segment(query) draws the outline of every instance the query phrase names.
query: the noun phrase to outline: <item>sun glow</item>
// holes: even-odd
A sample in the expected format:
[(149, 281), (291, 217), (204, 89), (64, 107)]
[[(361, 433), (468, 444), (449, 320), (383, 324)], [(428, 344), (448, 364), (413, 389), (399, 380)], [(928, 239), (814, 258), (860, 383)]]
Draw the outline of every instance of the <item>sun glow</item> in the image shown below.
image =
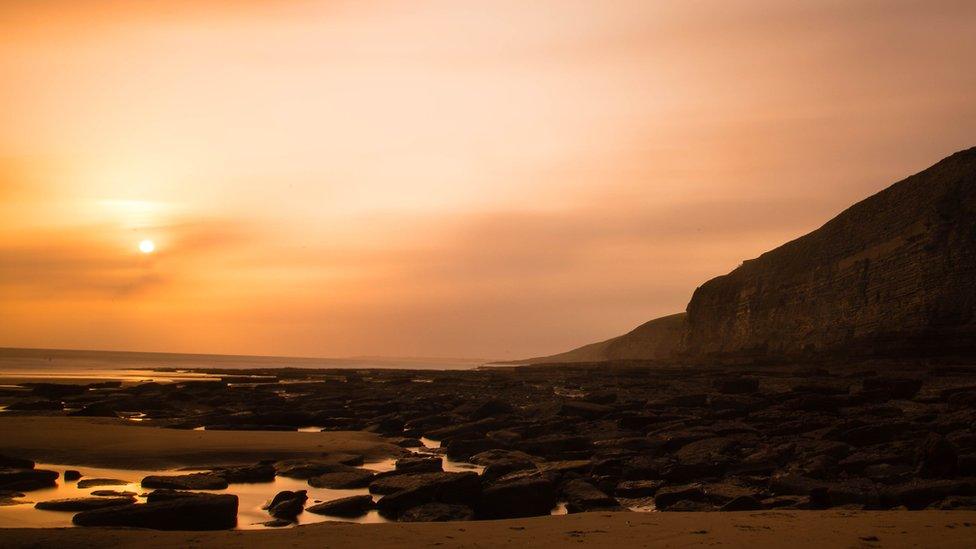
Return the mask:
[(154, 252), (156, 247), (153, 241), (148, 239), (146, 239), (139, 242), (138, 247), (140, 251), (144, 254), (150, 254)]

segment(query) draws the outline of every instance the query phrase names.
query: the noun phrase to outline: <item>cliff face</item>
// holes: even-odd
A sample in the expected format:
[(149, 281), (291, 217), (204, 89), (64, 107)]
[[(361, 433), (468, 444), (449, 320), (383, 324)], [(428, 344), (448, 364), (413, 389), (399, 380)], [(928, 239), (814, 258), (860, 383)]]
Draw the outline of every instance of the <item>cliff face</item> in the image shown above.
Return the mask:
[(836, 355), (849, 356), (928, 356), (961, 354), (976, 355), (976, 147), (955, 154), (924, 171), (899, 182), (849, 208), (817, 230), (753, 259), (726, 275), (709, 280), (695, 291), (686, 313), (654, 320), (623, 336), (550, 357), (526, 362), (591, 361), (622, 359), (679, 359), (691, 361), (714, 358), (751, 359)]
[(727, 275), (710, 280), (696, 290), (687, 308), (688, 320), (681, 353), (692, 358), (719, 355), (788, 356), (835, 351), (871, 355), (911, 352), (922, 354), (972, 351), (976, 345), (976, 147), (959, 153), (849, 208), (819, 229), (745, 263)]

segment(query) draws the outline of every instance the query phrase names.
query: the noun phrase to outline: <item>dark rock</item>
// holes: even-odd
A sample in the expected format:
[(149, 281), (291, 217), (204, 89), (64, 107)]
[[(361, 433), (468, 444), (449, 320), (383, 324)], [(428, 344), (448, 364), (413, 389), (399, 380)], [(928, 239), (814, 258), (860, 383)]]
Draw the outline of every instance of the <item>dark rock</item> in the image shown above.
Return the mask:
[(974, 487), (971, 482), (960, 480), (917, 480), (906, 484), (890, 487), (886, 492), (886, 498), (890, 505), (903, 505), (911, 510), (922, 509), (934, 503), (951, 496), (968, 496), (974, 494)]
[(409, 473), (438, 472), (443, 470), (443, 462), (441, 457), (437, 456), (411, 456), (398, 459), (395, 463), (395, 470), (399, 472)]
[(658, 509), (665, 510), (681, 500), (701, 501), (705, 501), (705, 494), (701, 486), (697, 484), (686, 485), (666, 486), (659, 489), (656, 493), (654, 497), (655, 504)]
[(354, 465), (360, 465), (362, 462), (356, 463), (354, 461), (345, 463), (336, 459), (292, 459), (281, 461), (275, 463), (275, 468), (278, 475), (290, 478), (302, 479), (306, 479), (327, 473), (340, 472), (355, 470)]
[(213, 473), (194, 473), (192, 474), (167, 476), (153, 475), (145, 477), (141, 482), (141, 486), (145, 488), (166, 488), (180, 490), (211, 490), (224, 489), (228, 487), (228, 482), (223, 476)]
[(361, 488), (369, 486), (375, 475), (369, 471), (359, 470), (353, 471), (328, 473), (308, 479), (308, 484), (313, 487), (319, 488), (340, 489), (348, 489)]
[(498, 482), (490, 485), (484, 489), (477, 506), (477, 512), (479, 517), (490, 519), (513, 518), (548, 515), (557, 504), (556, 493), (553, 483), (542, 477), (527, 478), (505, 482)]
[(119, 417), (111, 405), (104, 403), (94, 403), (85, 406), (78, 410), (73, 411), (67, 414), (68, 416), (79, 417)]
[(474, 518), (474, 512), (470, 507), (463, 505), (449, 504), (433, 502), (410, 508), (402, 513), (397, 519), (401, 522), (437, 522), (470, 520)]
[(213, 473), (222, 477), (229, 483), (255, 483), (270, 482), (274, 481), (276, 473), (274, 465), (270, 462), (262, 462), (253, 465), (239, 466), (218, 467), (213, 469)]
[(611, 407), (590, 402), (576, 401), (567, 401), (562, 404), (558, 414), (563, 416), (578, 417), (589, 419), (597, 419), (605, 416), (613, 410)]
[(759, 380), (755, 378), (740, 377), (728, 378), (716, 380), (713, 385), (717, 391), (723, 394), (746, 394), (758, 392), (759, 387)]
[(652, 496), (664, 485), (664, 480), (632, 480), (618, 483), (613, 493), (618, 497), (633, 498), (638, 498)]
[(79, 471), (75, 470), (66, 470), (63, 475), (63, 479), (66, 481), (74, 481), (80, 479), (82, 475)]
[(109, 490), (95, 490), (91, 492), (91, 496), (106, 497), (126, 497), (131, 496), (133, 497), (137, 495), (135, 492), (127, 491)]
[(56, 485), (56, 480), (60, 476), (58, 472), (38, 469), (0, 469), (0, 489), (6, 490), (29, 491), (48, 487)]
[(763, 508), (762, 504), (752, 496), (744, 495), (745, 496), (740, 496), (724, 504), (720, 509), (720, 511), (750, 511), (759, 510)]
[(412, 507), (431, 502), (450, 503), (466, 505), (475, 505), (481, 492), (480, 477), (474, 472), (450, 473), (442, 472), (398, 475), (374, 481), (370, 486), (370, 492), (388, 494), (377, 502), (377, 507), (384, 516), (395, 516)]
[(129, 481), (118, 479), (96, 478), (86, 478), (78, 481), (77, 486), (79, 488), (86, 488), (98, 486), (117, 486), (130, 484)]
[(922, 380), (905, 378), (892, 378), (875, 377), (863, 379), (863, 391), (869, 394), (884, 397), (884, 400), (893, 399), (910, 399), (916, 396), (919, 392), (923, 384)]
[(222, 494), (201, 494), (196, 497), (184, 497), (142, 504), (125, 505), (81, 512), (73, 516), (73, 523), (79, 526), (105, 526), (145, 528), (163, 530), (214, 530), (235, 528), (237, 521), (238, 499), (236, 495)]
[(35, 463), (31, 460), (17, 457), (13, 457), (4, 455), (0, 455), (0, 468), (19, 469), (32, 469), (35, 467)]
[(316, 514), (346, 517), (357, 517), (365, 514), (374, 507), (372, 497), (368, 495), (359, 495), (329, 501), (317, 504), (309, 507), (304, 510)]
[(116, 506), (133, 504), (137, 500), (133, 497), (118, 496), (120, 497), (88, 497), (61, 499), (50, 500), (36, 503), (35, 508), (40, 510), (65, 511), (77, 512)]
[(572, 513), (602, 510), (616, 510), (620, 509), (619, 503), (613, 498), (598, 489), (588, 482), (580, 479), (571, 480), (563, 484), (560, 489), (562, 495), (567, 501), (567, 510)]
[(959, 459), (956, 447), (940, 434), (931, 433), (918, 449), (917, 466), (919, 475), (928, 478), (939, 478), (952, 477), (959, 473)]

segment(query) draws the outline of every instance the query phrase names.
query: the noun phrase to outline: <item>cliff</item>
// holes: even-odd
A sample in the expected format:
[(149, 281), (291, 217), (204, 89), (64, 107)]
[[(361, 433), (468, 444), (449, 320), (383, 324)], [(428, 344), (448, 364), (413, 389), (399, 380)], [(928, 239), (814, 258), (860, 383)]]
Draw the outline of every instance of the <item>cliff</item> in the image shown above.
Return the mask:
[(561, 354), (525, 362), (563, 362), (635, 359), (699, 361), (705, 359), (765, 359), (831, 356), (935, 356), (976, 354), (976, 147), (960, 152), (850, 207), (815, 231), (746, 262), (728, 274), (707, 281), (695, 291), (684, 315), (673, 315), (648, 322), (628, 334)]
[(692, 357), (723, 355), (766, 356), (793, 356), (833, 352), (868, 355), (951, 353), (972, 351), (976, 337), (976, 148), (956, 153), (924, 171), (899, 182), (845, 210), (821, 228), (745, 263), (727, 275), (710, 280), (696, 290), (687, 308), (688, 320), (681, 354)]

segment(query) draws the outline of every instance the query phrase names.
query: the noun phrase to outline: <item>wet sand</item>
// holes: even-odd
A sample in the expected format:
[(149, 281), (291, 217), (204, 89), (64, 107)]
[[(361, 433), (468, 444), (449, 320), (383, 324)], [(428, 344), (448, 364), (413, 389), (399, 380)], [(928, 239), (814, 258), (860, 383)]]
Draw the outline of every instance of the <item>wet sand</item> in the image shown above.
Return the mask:
[(255, 462), (264, 459), (284, 459), (298, 457), (317, 457), (325, 454), (342, 453), (361, 454), (369, 461), (375, 461), (402, 453), (402, 449), (383, 441), (378, 435), (364, 432), (340, 431), (312, 433), (304, 432), (230, 431), (202, 431), (167, 429), (132, 425), (118, 419), (22, 416), (0, 417), (0, 454), (28, 457), (36, 461), (84, 466), (141, 469), (153, 469)]
[(821, 511), (762, 512), (727, 513), (595, 513), (513, 520), (437, 523), (406, 523), (372, 524), (321, 523), (284, 530), (199, 532), (164, 532), (97, 528), (0, 530), (0, 546), (9, 548), (34, 547), (129, 547), (138, 548), (203, 547), (417, 547), (691, 547), (714, 546), (762, 548), (788, 546), (794, 549), (829, 547), (898, 548), (918, 547), (971, 548), (976, 540), (976, 511), (897, 511), (875, 512)]

